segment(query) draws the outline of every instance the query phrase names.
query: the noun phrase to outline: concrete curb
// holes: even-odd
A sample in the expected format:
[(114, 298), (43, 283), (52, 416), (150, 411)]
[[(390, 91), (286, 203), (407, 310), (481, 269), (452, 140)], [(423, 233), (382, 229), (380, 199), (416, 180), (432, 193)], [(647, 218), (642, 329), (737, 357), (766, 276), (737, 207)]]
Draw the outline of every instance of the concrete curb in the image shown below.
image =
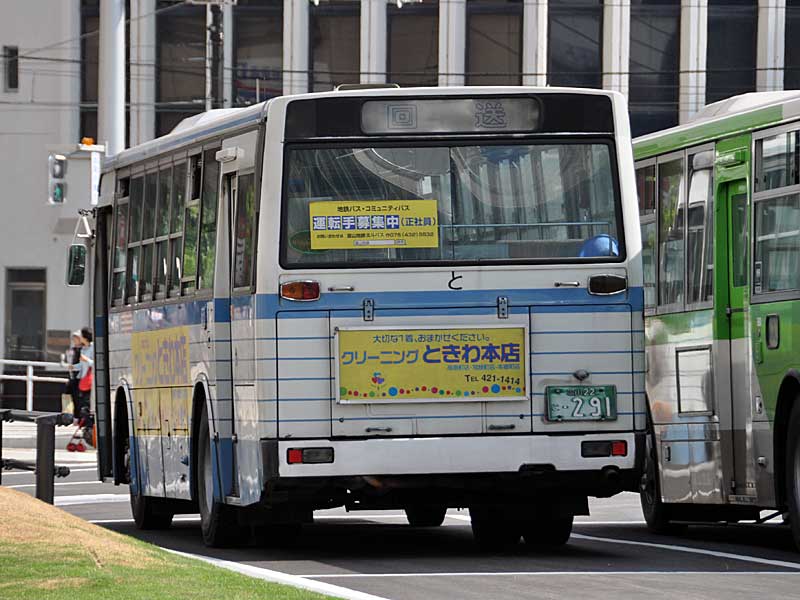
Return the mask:
[(197, 559), (216, 566), (255, 578), (275, 583), (279, 583), (346, 600), (389, 600), (385, 598), (354, 590), (281, 572), (215, 558), (163, 548), (170, 553), (189, 558)]

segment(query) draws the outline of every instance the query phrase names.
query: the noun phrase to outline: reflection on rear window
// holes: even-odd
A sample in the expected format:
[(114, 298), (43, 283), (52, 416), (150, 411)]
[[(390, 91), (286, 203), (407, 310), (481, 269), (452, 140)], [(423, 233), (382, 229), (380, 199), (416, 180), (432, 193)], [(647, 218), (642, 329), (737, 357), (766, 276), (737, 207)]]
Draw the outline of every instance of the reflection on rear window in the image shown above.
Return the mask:
[(609, 145), (597, 143), (550, 143), (529, 145), (495, 145), (444, 147), (339, 148), (291, 149), (287, 152), (288, 178), (285, 184), (285, 207), (283, 264), (288, 267), (492, 261), (503, 262), (581, 258), (607, 260), (621, 255), (619, 227)]

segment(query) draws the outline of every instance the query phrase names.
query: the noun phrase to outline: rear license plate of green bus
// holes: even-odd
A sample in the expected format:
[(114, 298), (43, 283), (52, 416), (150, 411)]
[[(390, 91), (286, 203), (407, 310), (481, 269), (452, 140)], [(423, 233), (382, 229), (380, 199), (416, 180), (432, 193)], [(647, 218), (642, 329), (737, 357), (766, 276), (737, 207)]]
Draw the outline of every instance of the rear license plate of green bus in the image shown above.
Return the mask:
[(547, 421), (598, 421), (613, 420), (617, 419), (616, 406), (616, 385), (596, 386), (578, 385), (574, 386), (547, 386), (545, 390)]

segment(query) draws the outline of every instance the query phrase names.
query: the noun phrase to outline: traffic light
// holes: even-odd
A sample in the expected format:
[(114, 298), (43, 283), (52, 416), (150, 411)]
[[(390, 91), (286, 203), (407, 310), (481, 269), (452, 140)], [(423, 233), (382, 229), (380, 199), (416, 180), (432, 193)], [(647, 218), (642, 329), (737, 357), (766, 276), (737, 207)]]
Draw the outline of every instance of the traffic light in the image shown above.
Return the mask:
[(58, 205), (63, 204), (66, 200), (67, 185), (65, 180), (67, 165), (67, 159), (64, 155), (51, 153), (48, 158), (48, 203)]

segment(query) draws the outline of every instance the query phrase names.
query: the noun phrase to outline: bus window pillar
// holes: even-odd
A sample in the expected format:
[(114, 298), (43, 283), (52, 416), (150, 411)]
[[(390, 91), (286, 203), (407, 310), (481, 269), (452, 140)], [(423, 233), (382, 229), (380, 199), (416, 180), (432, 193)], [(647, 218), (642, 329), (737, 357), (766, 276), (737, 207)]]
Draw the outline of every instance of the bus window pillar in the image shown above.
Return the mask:
[(630, 38), (630, 3), (618, 3), (614, 0), (606, 0), (603, 12), (603, 57), (602, 61), (603, 75), (603, 88), (620, 92), (628, 96), (629, 70)]
[(688, 120), (705, 105), (707, 49), (707, 36), (708, 4), (707, 0), (681, 0), (680, 95), (679, 101), (680, 111), (680, 122), (684, 124)]
[(785, 22), (786, 0), (759, 0), (758, 17), (756, 91), (779, 91), (784, 89), (783, 71), (785, 62), (784, 50), (785, 46)]
[(539, 0), (525, 0), (523, 19), (523, 85), (546, 86), (547, 82), (547, 14), (548, 4)]

